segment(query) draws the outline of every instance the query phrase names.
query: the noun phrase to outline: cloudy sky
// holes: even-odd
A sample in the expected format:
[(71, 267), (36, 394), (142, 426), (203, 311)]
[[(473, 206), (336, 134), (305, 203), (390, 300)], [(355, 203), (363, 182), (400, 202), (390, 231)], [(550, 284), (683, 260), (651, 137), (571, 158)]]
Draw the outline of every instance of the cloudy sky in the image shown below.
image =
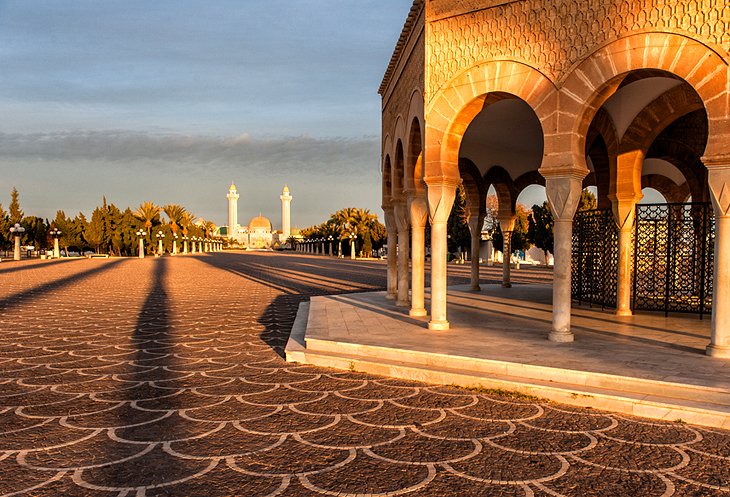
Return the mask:
[(145, 200), (183, 204), (197, 215), (225, 225), (227, 187), (233, 180), (239, 188), (239, 219), (243, 222), (261, 211), (279, 227), (279, 193), (286, 182), (293, 193), (293, 224), (303, 227), (324, 220), (329, 213), (346, 206), (366, 207), (379, 214), (380, 99), (376, 92), (412, 1), (408, 0), (65, 0), (0, 0), (0, 185), (0, 203), (7, 208), (11, 188), (16, 185), (21, 195), (21, 206), (27, 214), (52, 217), (57, 209), (89, 213), (105, 196), (120, 207), (135, 206)]

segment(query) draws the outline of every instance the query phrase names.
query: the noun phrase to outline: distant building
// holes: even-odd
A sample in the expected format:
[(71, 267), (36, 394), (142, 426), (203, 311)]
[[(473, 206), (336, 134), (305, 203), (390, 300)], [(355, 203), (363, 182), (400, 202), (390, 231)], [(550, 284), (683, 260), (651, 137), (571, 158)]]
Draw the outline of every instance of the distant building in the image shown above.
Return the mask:
[(290, 193), (289, 188), (285, 185), (280, 197), (281, 203), (282, 231), (275, 231), (270, 220), (260, 214), (250, 220), (247, 226), (238, 225), (238, 200), (240, 196), (237, 191), (235, 183), (231, 182), (227, 196), (228, 202), (228, 225), (219, 227), (215, 235), (219, 237), (227, 238), (232, 245), (249, 250), (270, 250), (285, 245), (292, 233), (298, 234), (298, 230), (291, 230), (291, 202), (293, 198)]

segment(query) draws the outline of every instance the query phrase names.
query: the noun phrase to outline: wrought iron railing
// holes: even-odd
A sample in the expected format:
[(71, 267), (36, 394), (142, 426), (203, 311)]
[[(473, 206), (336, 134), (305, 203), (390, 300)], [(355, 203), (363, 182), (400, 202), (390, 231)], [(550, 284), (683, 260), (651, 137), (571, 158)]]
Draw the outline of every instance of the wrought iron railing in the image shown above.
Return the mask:
[(699, 313), (700, 317), (711, 310), (715, 228), (712, 208), (709, 203), (688, 203), (684, 204), (649, 204), (637, 205), (636, 212), (634, 255), (633, 309), (663, 311), (666, 315), (670, 312)]
[(576, 212), (573, 223), (572, 254), (572, 277), (571, 282), (572, 298), (580, 303), (586, 303), (599, 305), (603, 308), (616, 306), (616, 300), (618, 265), (618, 231), (611, 210), (593, 210)]

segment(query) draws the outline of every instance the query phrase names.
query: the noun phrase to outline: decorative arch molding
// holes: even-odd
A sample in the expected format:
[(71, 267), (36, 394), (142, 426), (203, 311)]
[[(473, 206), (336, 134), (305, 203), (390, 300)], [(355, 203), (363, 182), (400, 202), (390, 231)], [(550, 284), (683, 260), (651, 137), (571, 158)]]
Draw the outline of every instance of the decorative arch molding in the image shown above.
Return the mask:
[(391, 195), (392, 187), (392, 165), (390, 155), (386, 155), (383, 161), (382, 182), (382, 206), (384, 209), (392, 204), (392, 199)]
[(462, 183), (465, 189), (467, 197), (467, 203), (470, 210), (471, 214), (480, 216), (486, 214), (486, 189), (480, 173), (477, 166), (470, 160), (462, 157), (459, 161), (459, 167), (460, 175), (462, 179)]
[(417, 116), (413, 116), (409, 119), (410, 124), (406, 144), (406, 163), (404, 187), (407, 192), (413, 192), (421, 194), (425, 191), (425, 184), (423, 181), (423, 133), (422, 120)]
[(537, 185), (545, 187), (545, 178), (536, 170), (527, 172), (518, 177), (514, 182), (514, 186), (516, 194), (517, 194), (516, 198), (519, 197), (520, 193), (526, 188), (533, 185)]
[(597, 111), (616, 90), (621, 83), (621, 77), (633, 71), (649, 69), (662, 71), (681, 78), (692, 87), (699, 96), (708, 114), (710, 129), (707, 154), (711, 156), (730, 156), (730, 136), (728, 90), (730, 86), (730, 71), (728, 61), (707, 45), (686, 36), (661, 32), (647, 32), (628, 35), (605, 45), (584, 58), (562, 81), (559, 100), (560, 112), (557, 125), (558, 133), (546, 139), (546, 153), (553, 155), (546, 167), (557, 167), (571, 164), (585, 169), (585, 144), (589, 126)]
[(507, 212), (514, 214), (516, 207), (516, 202), (518, 194), (515, 187), (514, 182), (507, 171), (500, 166), (492, 166), (485, 174), (483, 183), (485, 191), (488, 191), (490, 185), (494, 187), (497, 195), (498, 207), (499, 212)]
[(667, 127), (678, 119), (692, 112), (704, 109), (703, 104), (699, 97), (688, 84), (683, 84), (669, 90), (658, 97), (650, 103), (634, 118), (620, 142), (619, 154), (627, 153), (636, 150), (641, 151), (644, 156), (653, 142)]
[(398, 202), (405, 201), (405, 187), (404, 183), (405, 175), (405, 153), (402, 140), (398, 138), (395, 145), (395, 150), (392, 165), (392, 175), (391, 180), (392, 184), (391, 193), (391, 198), (393, 202)]
[(468, 126), (479, 112), (497, 101), (508, 98), (520, 98), (530, 106), (537, 116), (544, 134), (553, 132), (557, 118), (557, 90), (552, 81), (536, 69), (523, 63), (509, 60), (483, 62), (475, 65), (462, 72), (435, 94), (426, 108), (426, 152), (425, 177), (458, 178), (458, 169), (460, 145)]
[(673, 181), (665, 176), (657, 174), (642, 175), (641, 182), (641, 188), (652, 188), (659, 192), (669, 203), (680, 203), (690, 196), (691, 192), (687, 182), (683, 183), (682, 185), (678, 185)]
[(695, 201), (700, 202), (709, 200), (709, 192), (707, 186), (707, 169), (697, 155), (695, 150), (680, 141), (660, 137), (652, 144), (647, 153), (647, 158), (653, 158), (665, 160), (676, 167), (683, 175), (688, 186), (690, 193)]

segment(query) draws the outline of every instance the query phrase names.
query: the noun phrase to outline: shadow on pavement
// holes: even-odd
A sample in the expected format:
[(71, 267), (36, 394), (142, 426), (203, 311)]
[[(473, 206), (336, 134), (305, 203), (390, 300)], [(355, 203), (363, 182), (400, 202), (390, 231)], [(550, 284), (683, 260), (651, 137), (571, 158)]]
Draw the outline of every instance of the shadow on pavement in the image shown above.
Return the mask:
[(264, 285), (279, 291), (258, 319), (265, 329), (260, 336), (263, 341), (282, 357), (300, 303), (307, 300), (312, 296), (355, 293), (384, 290), (386, 283), (385, 265), (381, 263), (360, 262), (324, 257), (302, 256), (293, 254), (265, 253), (243, 253), (230, 252), (213, 254), (199, 260), (219, 269), (227, 271), (254, 283)]
[[(10, 295), (0, 300), (0, 310), (6, 311), (11, 308), (23, 304), (27, 300), (43, 296), (43, 294), (56, 291), (66, 286), (80, 282), (89, 277), (99, 273), (105, 272), (126, 261), (123, 260), (115, 260), (113, 261), (105, 262), (104, 265), (95, 267), (87, 270), (75, 273), (69, 276), (48, 282), (37, 286), (27, 290)], [(0, 272), (0, 277), (5, 273)]]

